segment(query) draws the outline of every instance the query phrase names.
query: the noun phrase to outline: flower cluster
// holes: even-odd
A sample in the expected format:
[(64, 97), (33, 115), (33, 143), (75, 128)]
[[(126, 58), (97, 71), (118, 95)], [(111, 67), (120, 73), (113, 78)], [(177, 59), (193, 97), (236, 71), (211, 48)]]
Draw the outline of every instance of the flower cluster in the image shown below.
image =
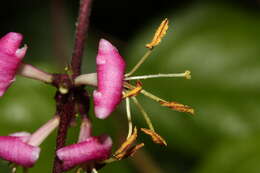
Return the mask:
[[(144, 146), (144, 143), (134, 144), (138, 136), (138, 132), (137, 128), (133, 128), (130, 106), (130, 99), (134, 102), (142, 114), (149, 128), (141, 128), (141, 131), (150, 136), (155, 143), (167, 146), (166, 141), (156, 132), (148, 115), (137, 99), (138, 94), (142, 94), (148, 97), (162, 105), (181, 112), (185, 112), (193, 114), (194, 110), (190, 107), (176, 102), (169, 102), (158, 97), (143, 89), (142, 80), (151, 78), (166, 77), (181, 77), (190, 78), (190, 71), (178, 74), (160, 74), (140, 76), (132, 76), (148, 57), (154, 48), (158, 45), (168, 29), (168, 21), (166, 18), (158, 28), (151, 42), (145, 46), (149, 49), (142, 58), (130, 72), (125, 74), (126, 63), (115, 46), (105, 39), (100, 40), (96, 59), (97, 73), (85, 74), (76, 77), (73, 82), (74, 86), (90, 85), (98, 88), (93, 92), (94, 106), (94, 111), (97, 118), (104, 119), (108, 117), (122, 100), (126, 99), (126, 108), (128, 123), (128, 134), (124, 143), (111, 156), (112, 140), (108, 135), (92, 136), (92, 124), (89, 117), (85, 114), (81, 115), (82, 119), (78, 142), (58, 149), (56, 155), (62, 163), (62, 169), (66, 171), (78, 166), (78, 170), (82, 169), (87, 170), (94, 170), (97, 166), (126, 158), (133, 155), (137, 150)], [(47, 83), (52, 84), (54, 80), (54, 75), (42, 71), (28, 64), (22, 63), (22, 59), (25, 55), (28, 46), (19, 49), (22, 39), (22, 35), (17, 33), (9, 33), (0, 39), (0, 95), (2, 96), (7, 89), (14, 80), (16, 74), (41, 81)], [(32, 167), (39, 157), (40, 151), (39, 146), (48, 135), (59, 125), (61, 117), (57, 114), (50, 120), (40, 128), (33, 133), (21, 132), (15, 133), (8, 136), (0, 136), (0, 158), (1, 158), (26, 168)], [(67, 95), (67, 92), (60, 92)], [(59, 90), (63, 91), (64, 87)], [(132, 83), (133, 80), (137, 82)]]

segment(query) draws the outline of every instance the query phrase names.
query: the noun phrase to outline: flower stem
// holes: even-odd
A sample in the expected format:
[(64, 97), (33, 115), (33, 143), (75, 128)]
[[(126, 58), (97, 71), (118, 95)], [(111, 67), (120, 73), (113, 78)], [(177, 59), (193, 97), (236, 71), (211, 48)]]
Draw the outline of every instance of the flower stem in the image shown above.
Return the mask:
[(126, 74), (125, 73), (125, 77), (129, 77), (130, 76), (137, 71), (137, 70), (144, 62), (150, 55), (152, 53), (152, 49), (149, 49), (139, 61), (132, 69), (131, 71)]
[(53, 79), (53, 76), (52, 75), (41, 70), (33, 66), (28, 64), (22, 63), (19, 68), (18, 74), (24, 77), (25, 77), (41, 81), (47, 83), (51, 83)]
[(33, 146), (39, 146), (50, 133), (58, 126), (60, 121), (60, 117), (58, 116), (54, 116), (53, 118), (46, 123), (31, 135), (31, 136), (27, 143)]
[(151, 75), (137, 76), (127, 77), (123, 80), (135, 80), (146, 79), (155, 78), (170, 77), (186, 77), (184, 78), (188, 79), (192, 78), (190, 76), (190, 71), (185, 71), (184, 73), (170, 74), (155, 74)]
[[(72, 119), (76, 112), (76, 109), (75, 109), (77, 102), (82, 103), (81, 98), (79, 95), (83, 92), (82, 88), (74, 86), (68, 90), (68, 93), (63, 94), (57, 91), (56, 96), (56, 100), (57, 110), (56, 114), (60, 116), (60, 123), (58, 129), (58, 133), (56, 141), (56, 151), (64, 146), (66, 142), (66, 138), (68, 129)], [(72, 77), (73, 81), (81, 72), (81, 67), (82, 59), (84, 48), (86, 35), (89, 25), (90, 8), (92, 0), (80, 0), (80, 6), (79, 13), (77, 21), (75, 39), (74, 47), (72, 55), (71, 64)], [(62, 173), (63, 171), (62, 166), (62, 162), (56, 155), (54, 162), (53, 173)], [(83, 102), (88, 106), (89, 101)], [(66, 82), (69, 83), (68, 79), (66, 79)], [(88, 95), (85, 99), (86, 100), (88, 99)], [(87, 106), (86, 111), (89, 111)]]
[(90, 121), (91, 120), (86, 117), (88, 116), (83, 116), (81, 124), (79, 137), (78, 142), (80, 142), (84, 141), (88, 138), (91, 137), (92, 131), (92, 122)]
[(150, 129), (154, 131), (154, 128), (151, 120), (148, 115), (145, 111), (141, 104), (139, 102), (136, 97), (132, 96), (134, 97), (131, 97), (134, 102), (140, 111), (144, 118), (149, 128)]
[(75, 37), (74, 50), (72, 55), (71, 66), (73, 74), (73, 78), (77, 77), (81, 72), (81, 65), (84, 48), (87, 30), (88, 30), (90, 13), (90, 9), (92, 0), (81, 0), (80, 3), (80, 7), (79, 14), (76, 25), (76, 33)]
[[(71, 92), (65, 95), (62, 94), (57, 91), (55, 98), (56, 98), (56, 110), (57, 110), (56, 114), (60, 116), (60, 121), (58, 129), (58, 134), (56, 140), (56, 151), (64, 146), (66, 142), (67, 132), (72, 118), (75, 114), (75, 109), (74, 111), (75, 105), (75, 103), (73, 99), (73, 93)], [(53, 173), (62, 173), (63, 171), (62, 166), (62, 162), (56, 155), (54, 162)]]
[(97, 86), (97, 73), (88, 73), (90, 74), (85, 74), (79, 75), (79, 76), (75, 78), (74, 82), (76, 86), (85, 85)]

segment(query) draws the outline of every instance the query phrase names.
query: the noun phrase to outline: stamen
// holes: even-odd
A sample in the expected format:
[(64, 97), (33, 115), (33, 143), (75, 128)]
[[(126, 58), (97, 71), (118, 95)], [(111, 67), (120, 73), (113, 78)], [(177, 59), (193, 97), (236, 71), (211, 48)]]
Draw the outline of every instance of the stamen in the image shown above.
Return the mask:
[[(160, 98), (159, 97), (152, 94), (153, 93), (148, 92), (143, 89), (139, 92), (146, 96), (155, 101), (159, 103), (163, 106), (165, 106), (173, 109), (174, 110), (181, 112), (185, 112), (187, 113), (194, 114), (194, 109), (186, 105), (181, 104), (176, 102), (169, 102)], [(124, 83), (124, 87), (131, 89), (135, 88), (136, 87), (126, 82)]]
[(149, 129), (141, 128), (141, 131), (148, 135), (152, 138), (152, 140), (154, 143), (162, 145), (167, 146), (167, 144), (165, 140), (157, 133), (154, 131)]
[(185, 105), (175, 102), (160, 102), (161, 105), (164, 106), (168, 107), (172, 109), (180, 112), (184, 112), (192, 114), (194, 114), (195, 110), (194, 112), (194, 109), (189, 106)]
[(155, 74), (151, 75), (137, 76), (127, 77), (123, 80), (135, 80), (146, 79), (155, 78), (170, 77), (186, 77), (184, 78), (189, 79), (191, 78), (190, 73), (190, 71), (185, 71), (184, 73), (180, 73), (174, 74), (175, 73), (167, 74)]
[(133, 132), (131, 136), (121, 145), (119, 149), (118, 148), (114, 154), (113, 154), (115, 158), (118, 154), (119, 154), (123, 152), (128, 150), (131, 145), (136, 141), (137, 135), (137, 128), (135, 127)]
[(128, 153), (127, 153), (129, 156), (133, 157), (133, 156), (138, 150), (144, 146), (144, 143), (139, 143), (141, 144), (138, 144), (132, 147)]
[(130, 105), (130, 101), (128, 97), (126, 99), (126, 108), (128, 123), (128, 131), (127, 140), (132, 134), (133, 128), (131, 114)]
[(168, 24), (169, 22), (167, 18), (166, 19), (162, 21), (162, 22), (156, 31), (152, 40), (150, 43), (146, 44), (146, 47), (149, 48), (149, 49), (139, 61), (132, 69), (131, 71), (126, 74), (125, 73), (125, 77), (128, 77), (132, 75), (144, 62), (150, 55), (151, 54), (154, 47), (158, 45), (161, 41), (161, 40), (166, 33), (166, 32), (168, 28)]
[(132, 69), (131, 71), (126, 74), (125, 73), (125, 77), (129, 77), (130, 76), (135, 72), (137, 71), (137, 70), (144, 62), (150, 55), (152, 53), (152, 49), (149, 49), (139, 61)]
[[(157, 102), (163, 101), (166, 102), (166, 101), (148, 92), (143, 89), (140, 91), (143, 95), (144, 95), (152, 99), (153, 100), (155, 100)], [(131, 83), (124, 82), (124, 87), (125, 87), (129, 89), (133, 89), (136, 87), (130, 84)]]
[(151, 120), (147, 113), (146, 113), (144, 109), (139, 102), (136, 97), (132, 97), (132, 99), (140, 111), (144, 118), (149, 128), (150, 129), (154, 131), (154, 128)]
[(142, 89), (142, 83), (139, 81), (137, 81), (136, 86), (135, 88), (125, 93), (123, 93), (123, 99), (127, 97), (130, 97), (138, 95)]
[(168, 24), (169, 22), (167, 18), (163, 20), (158, 28), (155, 33), (153, 38), (151, 42), (147, 44), (146, 45), (147, 48), (152, 49), (159, 44), (166, 33), (166, 32), (168, 28)]
[(137, 129), (135, 126), (134, 131), (130, 138), (125, 141), (120, 147), (113, 155), (113, 156), (108, 159), (101, 162), (99, 163), (103, 164), (107, 164), (110, 163), (127, 158), (134, 155), (136, 152), (138, 150), (144, 146), (144, 143), (142, 143), (135, 145), (131, 147), (131, 146), (135, 141), (137, 137)]

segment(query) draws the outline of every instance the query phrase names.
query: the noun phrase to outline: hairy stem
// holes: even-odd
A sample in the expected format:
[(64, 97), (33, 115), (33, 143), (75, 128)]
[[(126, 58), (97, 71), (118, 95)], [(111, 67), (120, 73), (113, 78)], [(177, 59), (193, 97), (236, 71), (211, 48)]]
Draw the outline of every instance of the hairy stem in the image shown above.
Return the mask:
[[(66, 142), (66, 138), (68, 129), (72, 119), (76, 113), (83, 113), (81, 107), (85, 107), (84, 110), (88, 111), (88, 104), (89, 106), (88, 96), (84, 92), (85, 90), (79, 87), (75, 87), (74, 84), (70, 87), (71, 78), (67, 75), (63, 80), (59, 79), (59, 75), (57, 81), (60, 81), (56, 87), (63, 88), (68, 92), (62, 93), (57, 90), (56, 97), (57, 110), (56, 114), (60, 116), (60, 122), (58, 130), (58, 133), (56, 141), (56, 151), (64, 146)], [(75, 79), (81, 72), (81, 65), (84, 48), (85, 39), (89, 24), (90, 9), (91, 1), (93, 0), (81, 0), (80, 3), (79, 15), (77, 21), (75, 39), (74, 48), (71, 61), (71, 69), (73, 73), (72, 78)], [(62, 167), (62, 163), (56, 155), (54, 163), (53, 173), (63, 173)], [(81, 98), (84, 97), (84, 99)]]
[[(57, 92), (56, 96), (57, 108), (57, 112), (56, 114), (60, 116), (60, 123), (58, 129), (58, 134), (56, 140), (56, 151), (64, 146), (65, 144), (68, 128), (70, 124), (72, 118), (75, 113), (74, 108), (75, 104), (73, 100), (70, 98), (74, 98), (70, 95), (73, 93), (71, 93), (64, 95), (58, 92)], [(58, 159), (57, 155), (55, 158), (53, 170), (53, 173), (59, 173), (63, 172), (62, 169), (62, 162)]]
[(89, 24), (90, 9), (91, 3), (92, 0), (81, 0), (80, 4), (80, 8), (76, 26), (76, 31), (74, 47), (73, 53), (72, 55), (71, 66), (73, 74), (73, 78), (77, 77), (81, 72), (81, 65), (84, 48), (84, 45)]

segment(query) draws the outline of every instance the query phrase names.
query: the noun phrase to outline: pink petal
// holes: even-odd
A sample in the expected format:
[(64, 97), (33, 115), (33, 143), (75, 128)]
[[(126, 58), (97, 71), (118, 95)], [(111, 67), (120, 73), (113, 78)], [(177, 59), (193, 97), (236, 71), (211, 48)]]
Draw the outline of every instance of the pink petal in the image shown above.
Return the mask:
[(4, 159), (22, 166), (27, 167), (32, 167), (37, 160), (39, 156), (40, 150), (40, 148), (29, 145), (21, 141), (19, 137), (9, 136), (0, 136), (0, 157)]
[(26, 53), (27, 47), (22, 47), (24, 48), (19, 49), (22, 39), (22, 34), (12, 32), (5, 35), (5, 36), (0, 39), (0, 96), (2, 96), (7, 89), (14, 80), (16, 72), (19, 66), (21, 61), (25, 54)]
[(57, 155), (59, 159), (63, 161), (63, 170), (67, 170), (76, 166), (77, 165), (84, 163), (88, 163), (94, 161), (98, 161), (106, 159), (109, 157), (112, 146), (112, 140), (109, 136), (105, 135), (101, 135), (103, 136), (95, 137), (91, 137), (89, 138), (85, 141), (75, 144), (70, 145), (62, 148), (57, 151)]
[(9, 136), (13, 136), (19, 138), (21, 140), (23, 141), (21, 142), (26, 142), (30, 139), (31, 135), (30, 133), (26, 132), (14, 132), (16, 133), (9, 134)]
[(15, 54), (15, 53), (20, 46), (20, 45), (22, 41), (23, 37), (20, 33), (11, 32), (7, 34), (0, 39), (0, 52), (1, 52), (12, 55)]
[(99, 119), (104, 119), (109, 116), (109, 114), (113, 112), (116, 107), (120, 102), (122, 97), (123, 83), (125, 67), (125, 63), (123, 59), (120, 55), (117, 49), (110, 43), (106, 39), (101, 39), (99, 44), (99, 48), (98, 53), (96, 60), (97, 65), (98, 85), (98, 89), (94, 91), (93, 95), (94, 97), (94, 106), (96, 117), (101, 118)]

